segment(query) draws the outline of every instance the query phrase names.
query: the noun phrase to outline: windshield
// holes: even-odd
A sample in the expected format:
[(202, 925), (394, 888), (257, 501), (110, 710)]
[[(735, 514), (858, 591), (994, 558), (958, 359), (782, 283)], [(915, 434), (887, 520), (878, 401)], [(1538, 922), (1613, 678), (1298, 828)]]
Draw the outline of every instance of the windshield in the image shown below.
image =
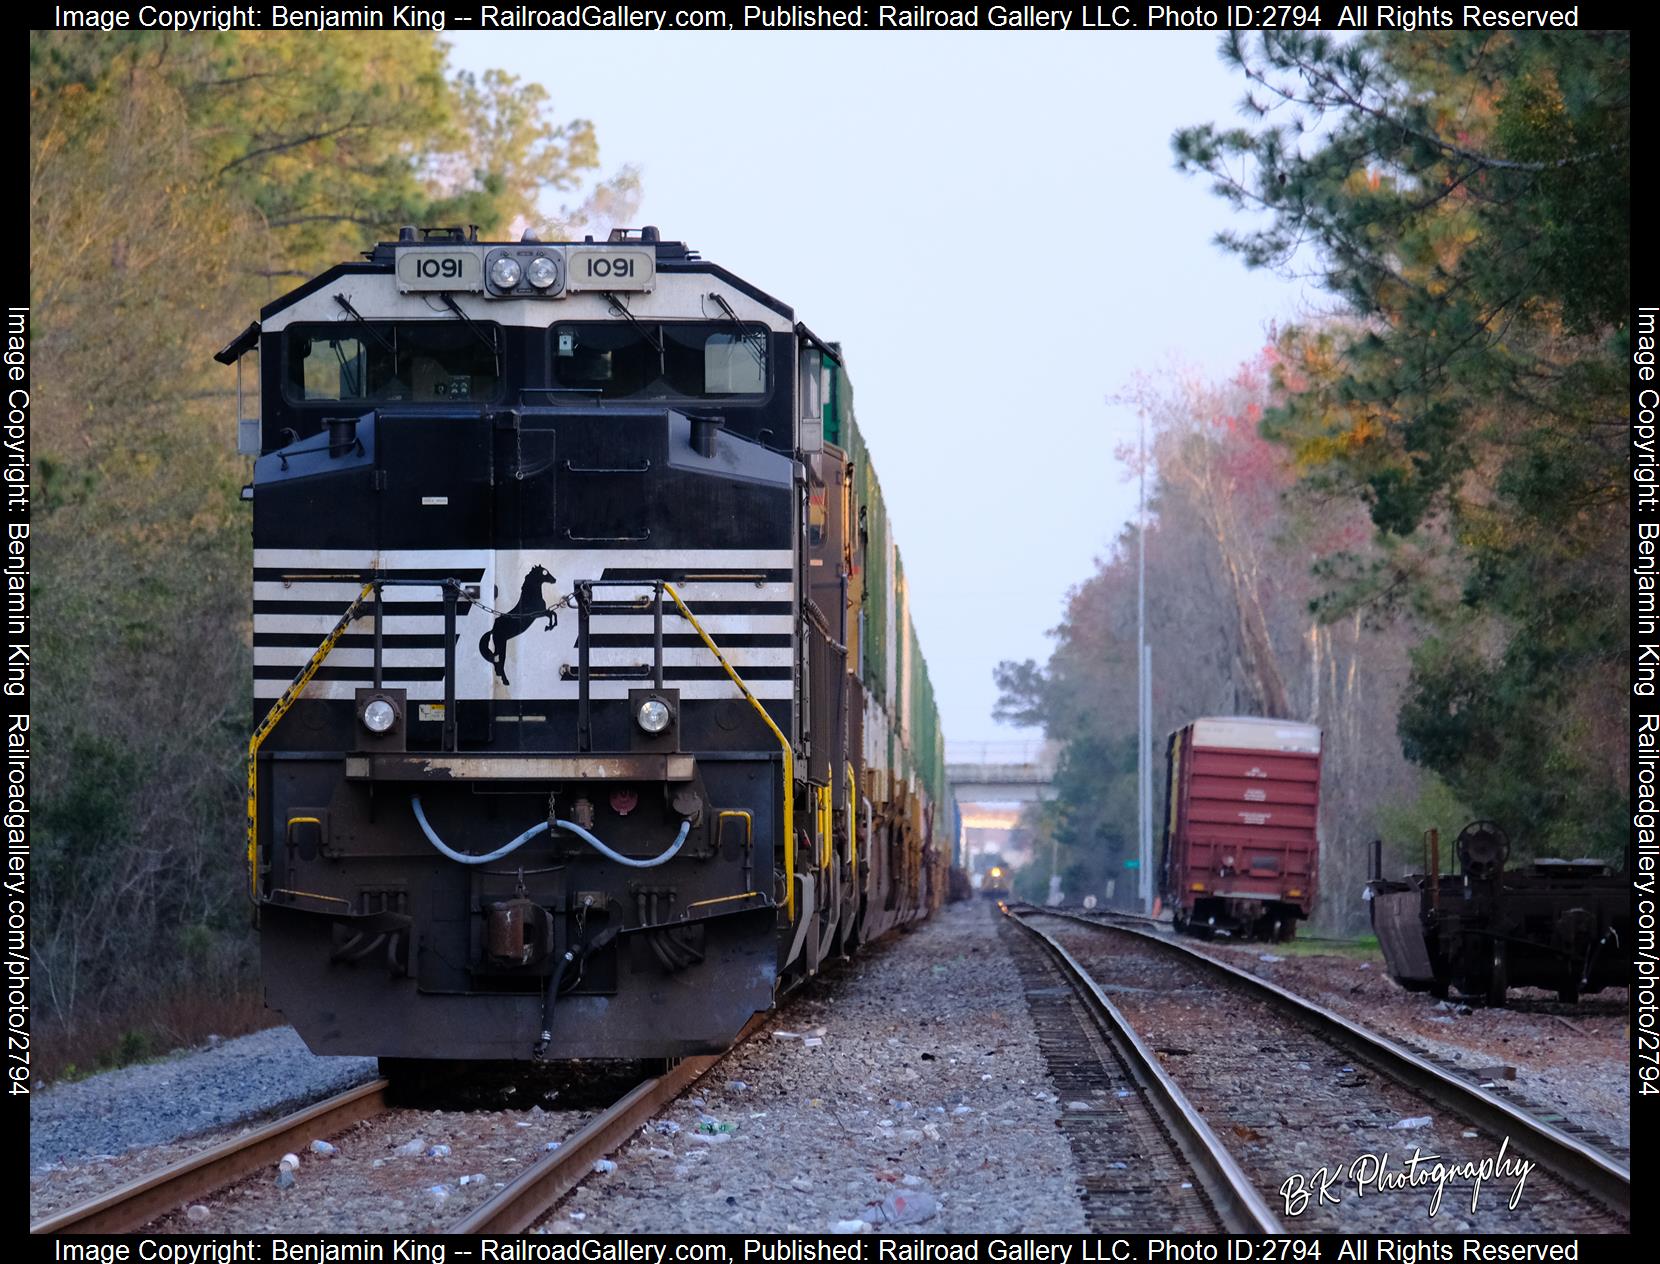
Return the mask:
[(604, 398), (684, 398), (754, 396), (766, 393), (766, 329), (758, 325), (739, 326), (735, 322), (677, 323), (610, 321), (559, 324), (553, 329), (553, 375), (557, 386), (597, 390)]
[(287, 394), (295, 401), (379, 401), (442, 402), (492, 399), (497, 393), (499, 359), (491, 347), (500, 345), (495, 324), (430, 321), (392, 322), (337, 322), (294, 327), (286, 331)]

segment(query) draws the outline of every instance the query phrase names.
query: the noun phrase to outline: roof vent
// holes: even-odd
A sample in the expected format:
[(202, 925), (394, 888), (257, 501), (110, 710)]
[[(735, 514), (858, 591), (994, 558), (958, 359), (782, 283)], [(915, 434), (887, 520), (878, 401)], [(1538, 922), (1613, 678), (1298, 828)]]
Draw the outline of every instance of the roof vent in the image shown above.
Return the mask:
[(532, 227), (526, 227), (523, 231), (520, 238), (520, 242), (539, 242), (540, 238)]

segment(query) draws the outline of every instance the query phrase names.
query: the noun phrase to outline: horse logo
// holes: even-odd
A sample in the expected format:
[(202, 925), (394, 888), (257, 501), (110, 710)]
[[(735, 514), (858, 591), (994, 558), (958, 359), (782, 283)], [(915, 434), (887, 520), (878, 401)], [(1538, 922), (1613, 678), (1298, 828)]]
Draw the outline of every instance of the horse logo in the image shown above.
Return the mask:
[(528, 630), (537, 619), (546, 616), (546, 630), (553, 630), (557, 617), (541, 595), (543, 587), (558, 581), (544, 566), (537, 565), (525, 576), (517, 602), (511, 610), (498, 614), (492, 627), (480, 638), (479, 647), (481, 656), (492, 665), (495, 673), (504, 685), (511, 685), (505, 673), (505, 661), (508, 642)]

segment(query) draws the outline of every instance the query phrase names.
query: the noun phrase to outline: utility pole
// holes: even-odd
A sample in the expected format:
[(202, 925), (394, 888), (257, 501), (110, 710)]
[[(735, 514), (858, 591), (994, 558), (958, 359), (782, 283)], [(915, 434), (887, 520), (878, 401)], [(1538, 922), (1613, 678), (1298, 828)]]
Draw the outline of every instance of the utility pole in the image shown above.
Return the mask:
[(1140, 800), (1142, 805), (1139, 888), (1143, 912), (1151, 914), (1154, 890), (1153, 869), (1153, 830), (1154, 782), (1151, 734), (1153, 723), (1151, 695), (1152, 673), (1150, 644), (1143, 644), (1141, 654), (1142, 704), (1142, 735)]
[(1144, 415), (1140, 420), (1138, 434), (1139, 463), (1138, 590), (1138, 739), (1137, 761), (1138, 781), (1138, 896), (1142, 913), (1151, 914), (1153, 903), (1153, 850), (1152, 685), (1151, 651), (1146, 632), (1146, 478), (1147, 472), (1146, 423)]

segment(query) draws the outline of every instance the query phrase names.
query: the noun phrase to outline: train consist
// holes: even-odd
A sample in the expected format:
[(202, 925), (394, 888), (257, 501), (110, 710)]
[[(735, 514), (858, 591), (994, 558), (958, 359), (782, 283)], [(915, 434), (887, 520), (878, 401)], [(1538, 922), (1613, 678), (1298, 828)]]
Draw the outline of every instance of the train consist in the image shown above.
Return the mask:
[(1502, 1006), (1511, 987), (1538, 987), (1555, 991), (1562, 1002), (1576, 1002), (1583, 993), (1630, 985), (1633, 949), (1629, 878), (1598, 859), (1539, 859), (1520, 869), (1507, 868), (1511, 848), (1505, 832), (1491, 821), (1468, 824), (1454, 841), (1459, 872), (1441, 874), (1440, 843), (1433, 830), (1426, 836), (1424, 870), (1394, 881), (1382, 878), (1382, 843), (1374, 843), (1373, 876), (1365, 893), (1390, 977), (1407, 989), (1446, 997), (1450, 989)]
[(1012, 893), (1012, 874), (1001, 865), (991, 865), (981, 876), (979, 891), (982, 896), (992, 899), (1007, 899)]
[(855, 416), (843, 356), (763, 290), (649, 228), (576, 243), (479, 242), (475, 231), (410, 229), (276, 299), (217, 358), (239, 368), (257, 350), (259, 419), (239, 421), (242, 450), (252, 453), (254, 732), (249, 744), (248, 878), (260, 932), (267, 998), (319, 1053), (379, 1055), (383, 1060), (669, 1058), (724, 1049), (752, 1015), (830, 958), (936, 908), (946, 889), (950, 815), (938, 718), (881, 492)]
[(1160, 875), (1160, 891), (1178, 930), (1207, 935), (1220, 931), (1246, 938), (1290, 940), (1299, 921), (1311, 912), (1317, 888), (1321, 730), (1311, 724), (1243, 717), (1200, 718), (1171, 735), (1168, 746), (1168, 813)]

